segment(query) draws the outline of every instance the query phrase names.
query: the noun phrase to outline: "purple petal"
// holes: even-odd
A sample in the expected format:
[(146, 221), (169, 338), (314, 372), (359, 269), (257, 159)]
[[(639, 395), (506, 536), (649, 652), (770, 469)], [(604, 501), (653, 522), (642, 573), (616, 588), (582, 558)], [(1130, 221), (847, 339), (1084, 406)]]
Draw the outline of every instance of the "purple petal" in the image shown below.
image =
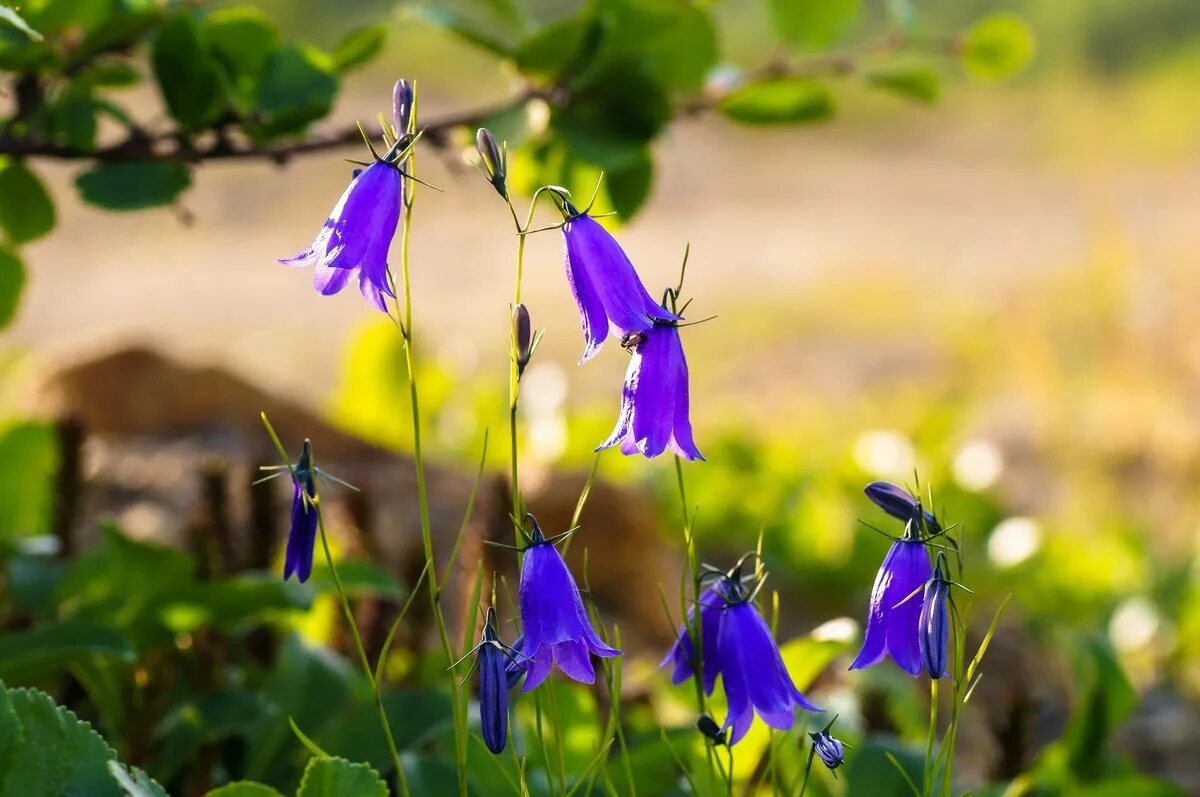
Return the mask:
[(609, 326), (603, 303), (586, 269), (583, 268), (578, 258), (572, 259), (568, 236), (564, 225), (563, 239), (565, 267), (568, 283), (580, 313), (580, 322), (585, 341), (585, 349), (580, 364), (592, 358), (602, 345), (608, 333)]
[(622, 454), (631, 454), (636, 452), (636, 443), (630, 435), (635, 410), (634, 397), (639, 379), (641, 356), (636, 351), (632, 356), (627, 370), (622, 392), (622, 400), (618, 420), (610, 436), (594, 450), (598, 452), (620, 443)]
[(728, 712), (723, 728), (732, 728), (729, 744), (736, 744), (749, 729), (753, 721), (753, 710), (750, 700), (746, 683), (748, 675), (743, 669), (741, 657), (733, 654), (737, 647), (738, 641), (735, 628), (729, 623), (721, 622), (719, 636), (719, 647), (722, 652), (721, 670), (722, 680), (727, 700)]
[[(290, 526), (285, 556), (284, 580), (289, 579), (294, 573), (302, 584), (311, 577), (316, 534), (318, 526), (318, 517), (316, 508), (304, 501), (302, 490), (300, 484), (295, 484)], [(316, 493), (310, 479), (306, 486), (310, 495)]]
[[(888, 651), (899, 667), (915, 677), (921, 673), (921, 661), (919, 643), (920, 615), (923, 601), (920, 592), (932, 574), (932, 567), (924, 546), (915, 542), (896, 542), (884, 563), (886, 567), (891, 558), (892, 580), (885, 599), (890, 613), (887, 625), (887, 645)], [(915, 590), (919, 591), (917, 595), (908, 597)]]
[(667, 343), (670, 353), (670, 362), (674, 372), (672, 376), (676, 386), (676, 392), (672, 422), (672, 434), (669, 446), (676, 453), (684, 459), (706, 461), (694, 443), (690, 414), (690, 399), (688, 366), (677, 327), (672, 327)]
[(314, 288), (322, 295), (334, 295), (343, 289), (354, 274), (352, 270), (334, 268), (318, 263), (313, 273)]
[(676, 355), (682, 353), (682, 349), (672, 346), (672, 337), (678, 343), (678, 329), (663, 326), (655, 328), (646, 333), (634, 356), (640, 359), (639, 375), (633, 387), (634, 412), (632, 430), (639, 451), (650, 459), (662, 453), (671, 439), (675, 417), (675, 403), (679, 388)]
[(526, 679), (522, 691), (527, 692), (531, 691), (538, 686), (548, 677), (554, 662), (554, 655), (550, 645), (543, 645), (535, 649), (525, 648), (522, 652), (531, 659), (527, 663)]
[(544, 543), (526, 549), (519, 587), (519, 598), (526, 647), (535, 648), (580, 639), (583, 633), (581, 624), (582, 602), (578, 589), (562, 557), (552, 544)]
[(581, 641), (572, 641), (558, 644), (553, 647), (555, 661), (563, 672), (571, 679), (581, 683), (590, 684), (594, 683), (595, 677), (594, 669), (591, 662), (587, 645)]

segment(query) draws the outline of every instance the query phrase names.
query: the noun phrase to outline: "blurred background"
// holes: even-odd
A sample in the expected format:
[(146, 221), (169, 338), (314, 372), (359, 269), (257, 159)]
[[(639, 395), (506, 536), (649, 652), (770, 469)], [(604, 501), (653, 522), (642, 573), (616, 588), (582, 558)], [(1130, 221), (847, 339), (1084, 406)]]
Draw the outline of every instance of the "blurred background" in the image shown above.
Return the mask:
[[(1200, 7), (1192, 0), (927, 1), (919, 4), (923, 25), (953, 31), (992, 11), (1019, 13), (1036, 35), (1036, 55), (1020, 76), (994, 83), (947, 69), (931, 103), (835, 79), (837, 113), (815, 125), (757, 128), (705, 113), (680, 117), (653, 143), (654, 179), (648, 200), (628, 223), (609, 221), (653, 295), (676, 281), (686, 245), (689, 318), (717, 318), (685, 329), (696, 439), (708, 462), (685, 467), (705, 561), (726, 564), (761, 538), (787, 637), (823, 627), (826, 639), (852, 641), (863, 618), (875, 570), (888, 544), (857, 521), (887, 522), (860, 493), (868, 480), (885, 479), (932, 489), (942, 521), (960, 524), (974, 640), (1005, 593), (1013, 596), (987, 670), (1011, 713), (977, 720), (1001, 742), (975, 745), (966, 770), (981, 779), (1019, 773), (1070, 726), (1081, 680), (1071, 653), (1094, 642), (1119, 662), (1130, 699), (1117, 724), (1139, 767), (1200, 795), (1200, 522), (1200, 335), (1193, 321), (1200, 298)], [(350, 148), (278, 164), (246, 160), (203, 164), (177, 205), (136, 214), (113, 214), (71, 198), (72, 163), (38, 162), (39, 173), (59, 201), (56, 232), (22, 250), (29, 273), (18, 316), (3, 338), (2, 406), (9, 419), (57, 418), (43, 386), (65, 370), (130, 347), (149, 347), (189, 368), (218, 368), (383, 450), (411, 448), (402, 351), (393, 327), (350, 291), (330, 299), (314, 295), (308, 275), (274, 262), (306, 247), (348, 179)], [(455, 131), (448, 147), (419, 154), (421, 176), (446, 192), (420, 191), (411, 246), (418, 341), (430, 449), (439, 465), (470, 480), (484, 427), (492, 434), (487, 466), (500, 479), (506, 464), (507, 330), (516, 244), (507, 211), (471, 165), (468, 131)], [(584, 368), (576, 311), (563, 275), (560, 235), (533, 235), (526, 254), (524, 300), (546, 339), (523, 383), (523, 463), (530, 491), (573, 505), (580, 480), (615, 419), (627, 354), (612, 343)], [(387, 20), (389, 42), (375, 62), (347, 78), (326, 125), (376, 117), (398, 76), (419, 82), (422, 115), (432, 118), (494, 104), (520, 91), (510, 64), (467, 45), (415, 9), (390, 3), (263, 0), (258, 5), (291, 37), (328, 47), (360, 23)], [(669, 575), (682, 539), (673, 465), (607, 453), (598, 465), (607, 501), (647, 507), (632, 531), (597, 516), (578, 538), (593, 551), (626, 534), (643, 535)], [(770, 23), (761, 3), (714, 3), (723, 70), (761, 62)], [(9, 533), (52, 508), (54, 492), (0, 485)], [(654, 691), (658, 619), (628, 680)], [(920, 707), (892, 705), (877, 722), (919, 736)], [(884, 5), (868, 3), (855, 40), (871, 41)], [(154, 397), (129, 393), (125, 414), (156, 413)], [(156, 108), (154, 89), (136, 88), (132, 107)], [(21, 444), (17, 424), (0, 437), (0, 452)], [(880, 695), (898, 688), (889, 674), (871, 673)], [(539, 12), (552, 17), (571, 6), (543, 1)]]

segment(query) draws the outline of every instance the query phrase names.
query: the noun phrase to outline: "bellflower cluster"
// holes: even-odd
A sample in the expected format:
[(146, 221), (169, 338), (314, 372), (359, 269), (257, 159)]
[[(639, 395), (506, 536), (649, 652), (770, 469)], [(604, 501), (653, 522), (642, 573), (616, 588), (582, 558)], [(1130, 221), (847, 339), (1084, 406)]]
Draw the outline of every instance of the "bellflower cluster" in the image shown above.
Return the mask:
[(938, 553), (938, 569), (933, 569), (926, 547), (934, 537), (944, 535), (945, 531), (936, 517), (922, 506), (920, 501), (902, 488), (882, 481), (867, 485), (865, 492), (869, 498), (887, 513), (906, 522), (903, 536), (895, 540), (878, 571), (872, 592), (863, 646), (849, 668), (856, 669), (872, 666), (889, 654), (900, 668), (916, 678), (924, 668), (934, 679), (944, 676), (947, 667), (949, 626), (947, 610), (950, 582), (947, 577), (944, 554)]
[(516, 648), (527, 662), (526, 681), (522, 691), (531, 691), (543, 682), (555, 664), (570, 678), (581, 683), (592, 684), (596, 678), (590, 656), (611, 657), (621, 655), (620, 651), (604, 643), (593, 629), (578, 588), (564, 560), (551, 539), (547, 539), (533, 515), (527, 515), (531, 530), (522, 565), (519, 587), (519, 601), (524, 634)]
[[(785, 731), (793, 725), (795, 708), (819, 711), (794, 685), (771, 631), (754, 602), (757, 586), (749, 588), (741, 574), (742, 561), (726, 574), (719, 574), (716, 583), (702, 594), (699, 604), (702, 642), (705, 691), (712, 694), (717, 674), (721, 676), (728, 704), (728, 714), (722, 729), (731, 729), (728, 745), (733, 745), (742, 739), (751, 726), (755, 712), (772, 728)], [(674, 646), (660, 666), (674, 663), (673, 679), (677, 684), (694, 675), (693, 646), (686, 624), (680, 630)], [(709, 638), (715, 639), (715, 645), (710, 647)]]

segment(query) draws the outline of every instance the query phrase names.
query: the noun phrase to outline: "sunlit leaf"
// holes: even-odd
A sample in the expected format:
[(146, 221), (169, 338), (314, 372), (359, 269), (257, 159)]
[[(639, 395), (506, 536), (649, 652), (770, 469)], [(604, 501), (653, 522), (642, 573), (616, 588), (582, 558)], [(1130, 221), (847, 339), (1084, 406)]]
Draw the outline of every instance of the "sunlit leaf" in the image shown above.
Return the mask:
[(826, 87), (812, 80), (801, 78), (776, 78), (750, 83), (735, 90), (721, 102), (720, 109), (723, 114), (736, 121), (748, 124), (781, 124), (819, 121), (831, 116), (835, 107), (832, 95)]
[[(0, 329), (4, 328), (14, 320), (20, 305), (20, 299), (25, 283), (25, 270), (22, 261), (13, 253), (0, 248)], [(0, 537), (3, 531), (0, 527)]]
[(851, 28), (857, 19), (860, 8), (860, 0), (769, 0), (772, 21), (777, 32), (785, 41), (795, 45), (809, 47), (823, 47), (843, 37)]
[(384, 46), (387, 36), (387, 27), (382, 24), (375, 24), (354, 29), (345, 35), (335, 46), (330, 54), (334, 69), (340, 72), (345, 72), (364, 65), (377, 56)]
[(127, 797), (169, 797), (163, 787), (156, 782), (145, 773), (135, 767), (128, 769), (117, 761), (108, 761), (109, 772), (123, 790)]
[(1025, 69), (1031, 61), (1035, 52), (1035, 38), (1030, 26), (1021, 18), (1011, 13), (1001, 12), (984, 18), (973, 25), (966, 33), (962, 41), (961, 56), (965, 71), (971, 76), (985, 80), (1002, 80), (1013, 76)]
[[(375, 771), (365, 764), (352, 763), (348, 760), (337, 758), (322, 759), (314, 758), (309, 763), (305, 771), (297, 797), (387, 797), (388, 793), (386, 785)], [(431, 791), (418, 792), (419, 793), (432, 794), (437, 792)]]

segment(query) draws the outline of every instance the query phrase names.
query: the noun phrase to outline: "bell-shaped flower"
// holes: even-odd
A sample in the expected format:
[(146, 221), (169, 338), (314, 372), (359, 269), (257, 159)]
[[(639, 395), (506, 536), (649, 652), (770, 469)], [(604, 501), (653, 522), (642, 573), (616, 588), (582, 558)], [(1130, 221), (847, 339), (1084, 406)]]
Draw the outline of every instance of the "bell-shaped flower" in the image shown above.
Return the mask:
[(519, 585), (519, 599), (523, 629), (520, 653), (529, 660), (523, 691), (528, 692), (543, 682), (555, 664), (569, 677), (581, 683), (594, 683), (595, 675), (590, 653), (604, 658), (620, 655), (620, 651), (604, 643), (593, 629), (578, 588), (564, 560), (552, 541), (546, 538), (532, 515), (527, 515), (531, 528), (530, 542), (524, 553)]
[(869, 613), (863, 646), (849, 668), (856, 669), (872, 666), (889, 654), (899, 667), (915, 677), (920, 674), (922, 664), (918, 639), (922, 602), (919, 596), (932, 572), (929, 556), (914, 524), (909, 522), (903, 538), (892, 544), (877, 574), (870, 599)]
[(938, 679), (945, 675), (949, 657), (949, 620), (948, 607), (950, 582), (945, 575), (944, 566), (944, 555), (939, 552), (933, 575), (926, 584), (919, 619), (919, 648), (923, 665), (931, 678)]
[(299, 254), (278, 261), (289, 266), (314, 266), (314, 288), (323, 295), (336, 294), (346, 286), (352, 277), (357, 277), (362, 295), (376, 309), (387, 312), (384, 296), (394, 296), (388, 277), (388, 252), (397, 228), (401, 208), (402, 176), (396, 165), (377, 160), (354, 177), (310, 246)]
[[(721, 581), (703, 590), (698, 603), (700, 610), (700, 633), (702, 652), (701, 660), (704, 673), (704, 689), (707, 694), (712, 694), (718, 672), (717, 644), (720, 619), (727, 599), (721, 593)], [(693, 626), (697, 607), (693, 606), (689, 611), (688, 621), (679, 628), (675, 642), (660, 664), (660, 668), (673, 665), (672, 684), (679, 685), (694, 675), (694, 646), (689, 628)]]
[(596, 450), (602, 450), (619, 444), (621, 452), (630, 455), (638, 452), (651, 459), (668, 449), (688, 460), (705, 460), (694, 442), (690, 416), (688, 368), (677, 326), (672, 321), (655, 324), (643, 332), (633, 333), (623, 338), (622, 345), (632, 351), (632, 357), (626, 374), (619, 417), (612, 433)]
[(921, 501), (899, 486), (883, 481), (869, 483), (864, 491), (868, 498), (891, 516), (909, 523), (920, 517), (930, 534), (938, 534), (942, 530), (939, 522), (932, 512), (922, 508)]
[(558, 196), (566, 219), (561, 228), (564, 244), (566, 274), (573, 295), (578, 306), (585, 343), (585, 349), (581, 363), (595, 355), (610, 332), (618, 338), (648, 330), (655, 320), (666, 321), (678, 320), (678, 316), (668, 311), (653, 300), (645, 288), (629, 259), (611, 234), (585, 212), (581, 212)]
[(319, 523), (318, 510), (316, 503), (315, 469), (312, 464), (311, 443), (306, 440), (300, 457), (292, 470), (293, 496), (290, 526), (286, 546), (284, 572), (283, 577), (286, 582), (294, 573), (302, 584), (308, 580), (312, 573), (315, 542)]

